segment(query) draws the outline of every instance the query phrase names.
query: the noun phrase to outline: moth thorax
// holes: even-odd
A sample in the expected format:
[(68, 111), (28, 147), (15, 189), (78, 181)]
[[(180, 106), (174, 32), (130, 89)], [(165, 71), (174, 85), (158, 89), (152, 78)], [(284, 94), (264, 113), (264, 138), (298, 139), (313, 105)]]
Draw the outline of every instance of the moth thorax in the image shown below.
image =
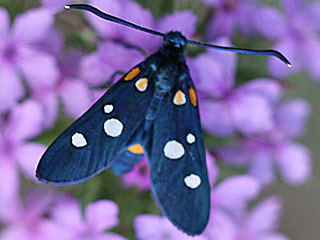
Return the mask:
[(172, 87), (172, 83), (165, 77), (162, 77), (158, 78), (158, 79), (155, 84), (156, 90), (155, 88), (157, 95), (162, 95), (170, 91)]

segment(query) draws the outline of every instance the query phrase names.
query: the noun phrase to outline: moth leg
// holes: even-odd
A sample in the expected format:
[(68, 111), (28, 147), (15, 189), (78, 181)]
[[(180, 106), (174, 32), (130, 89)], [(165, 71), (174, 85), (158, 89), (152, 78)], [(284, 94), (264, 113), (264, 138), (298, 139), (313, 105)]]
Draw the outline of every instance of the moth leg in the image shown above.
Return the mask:
[(117, 75), (121, 75), (121, 77), (126, 74), (125, 73), (124, 71), (117, 70), (119, 71), (115, 71), (111, 76), (108, 81), (109, 83), (113, 83), (115, 79), (117, 76)]
[(149, 57), (151, 54), (143, 49), (137, 46), (129, 44), (124, 42), (114, 40), (112, 41), (123, 46), (126, 48), (130, 49), (134, 49), (142, 53), (144, 56)]

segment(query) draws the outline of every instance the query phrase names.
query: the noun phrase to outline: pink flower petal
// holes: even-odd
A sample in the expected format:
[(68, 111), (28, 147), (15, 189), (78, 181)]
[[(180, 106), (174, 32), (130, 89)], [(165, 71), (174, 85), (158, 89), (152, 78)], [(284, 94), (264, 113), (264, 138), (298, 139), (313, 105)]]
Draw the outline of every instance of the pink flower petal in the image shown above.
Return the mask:
[(320, 60), (319, 62), (320, 56), (320, 39), (316, 38), (312, 39), (311, 39), (302, 46), (303, 47), (302, 52), (303, 50), (303, 58), (305, 67), (313, 78), (317, 81), (320, 82)]
[(281, 176), (288, 184), (294, 185), (298, 185), (303, 183), (307, 181), (310, 176), (311, 172), (311, 162), (310, 151), (304, 146), (300, 144), (291, 142), (284, 145), (278, 149), (277, 154), (277, 162)]
[[(106, 82), (107, 79), (108, 81), (108, 76), (112, 76), (112, 71), (111, 71), (109, 66), (103, 66), (99, 55), (96, 51), (83, 57), (80, 62), (79, 65), (80, 70), (79, 75), (88, 85), (93, 87), (95, 86), (99, 86)], [(90, 71), (87, 70), (90, 69)]]
[(292, 65), (291, 69), (288, 67), (282, 62), (278, 59), (274, 57), (269, 57), (267, 64), (268, 66), (268, 70), (271, 74), (273, 76), (282, 78), (294, 73), (300, 71), (302, 66), (302, 60), (298, 52), (301, 46), (295, 43), (293, 40), (289, 39), (283, 39), (277, 43), (272, 48), (279, 51), (289, 59)]
[(170, 240), (181, 240), (179, 239), (188, 240), (205, 240), (207, 239), (201, 236), (192, 237), (187, 235), (172, 225), (167, 218), (155, 215), (147, 214), (142, 214), (144, 215), (139, 215), (135, 218), (134, 222), (134, 226), (136, 233), (136, 237), (141, 240), (161, 240), (165, 239)]
[(70, 81), (64, 81), (60, 87), (60, 95), (62, 102), (63, 107), (66, 113), (73, 118), (77, 118), (79, 117), (91, 106), (92, 102), (92, 96), (89, 89), (85, 83), (80, 81), (79, 79), (74, 79)]
[(54, 16), (46, 10), (42, 8), (32, 9), (22, 14), (18, 15), (15, 19), (13, 27), (13, 35), (16, 40), (25, 42), (30, 43), (37, 41), (42, 38), (46, 36), (48, 30), (50, 29), (54, 22)]
[[(182, 33), (186, 38), (191, 38), (193, 34), (194, 34), (196, 30), (196, 26), (197, 18), (195, 14), (193, 14), (193, 12), (189, 10), (184, 10), (186, 11), (176, 12), (172, 14), (164, 16), (157, 24), (157, 29), (158, 31), (166, 33), (170, 31), (178, 31)], [(186, 20), (187, 18), (188, 20), (188, 24), (185, 24)]]
[(70, 49), (63, 58), (59, 61), (59, 65), (60, 71), (64, 74), (73, 76), (78, 74), (79, 70), (79, 64), (84, 55), (84, 54), (80, 49), (74, 48), (75, 49)]
[(42, 234), (42, 239), (50, 240), (65, 239), (72, 239), (72, 233), (68, 230), (70, 229), (66, 229), (55, 223), (54, 221), (41, 219), (41, 225), (37, 228), (39, 228)]
[(128, 239), (118, 234), (112, 233), (106, 233), (97, 237), (95, 237), (95, 240), (126, 240)]
[(25, 76), (26, 80), (32, 89), (52, 88), (56, 84), (58, 80), (58, 75), (59, 73), (56, 61), (53, 56), (49, 55), (49, 54), (25, 47), (21, 47), (20, 52), (19, 65), (22, 71)]
[(0, 218), (1, 222), (9, 222), (13, 220), (19, 210), (17, 206), (19, 205), (19, 176), (16, 167), (12, 162), (8, 161), (5, 156), (0, 156), (0, 181), (1, 185), (0, 192)]
[(200, 104), (200, 111), (202, 127), (207, 131), (212, 134), (218, 136), (229, 136), (233, 134), (234, 130), (228, 110), (227, 106), (222, 102), (221, 103), (217, 102), (202, 102), (202, 104)]
[(16, 70), (11, 66), (9, 64), (1, 63), (0, 68), (0, 112), (8, 110), (14, 105), (15, 105), (18, 100), (23, 97), (24, 93), (24, 89), (23, 86), (18, 77)]
[(282, 88), (280, 84), (276, 81), (272, 79), (266, 78), (257, 78), (241, 85), (238, 89), (246, 93), (256, 93), (262, 96), (272, 103), (277, 103), (282, 95)]
[(268, 38), (271, 39), (277, 39), (282, 36), (285, 32), (286, 23), (284, 18), (281, 12), (275, 8), (269, 7), (263, 7), (254, 11), (255, 17), (255, 23), (254, 21), (255, 26), (258, 30), (262, 34)]
[[(128, 21), (147, 28), (154, 28), (154, 19), (149, 9), (145, 9), (135, 1), (126, 1), (126, 4), (122, 5), (121, 4), (122, 12), (121, 16)], [(128, 27), (124, 27), (120, 29), (122, 38), (127, 42), (133, 45), (133, 46), (137, 46), (149, 52), (153, 52), (155, 47), (158, 51), (158, 44), (154, 41), (156, 37), (150, 34), (146, 34), (142, 32), (131, 29), (126, 28)]]
[(291, 16), (295, 16), (299, 14), (304, 8), (304, 6), (306, 2), (305, 0), (281, 0), (280, 2), (287, 15)]
[(216, 160), (215, 159), (207, 150), (206, 152), (206, 156), (207, 168), (209, 181), (211, 188), (214, 185), (218, 178), (219, 172), (219, 170), (215, 163)]
[[(212, 50), (211, 51), (208, 47), (207, 52), (207, 53), (211, 55), (213, 57), (227, 69), (232, 75), (233, 76), (235, 76), (236, 72), (238, 56), (234, 53), (222, 51)], [(214, 41), (210, 42), (210, 44), (219, 45), (221, 46), (232, 47), (232, 44), (229, 38), (227, 37), (219, 37)]]
[(280, 131), (282, 132), (287, 136), (291, 137), (295, 137), (295, 138), (300, 136), (305, 132), (306, 122), (311, 112), (311, 108), (308, 102), (303, 99), (293, 99), (285, 101), (277, 110), (276, 115), (277, 125)]
[(305, 16), (309, 21), (310, 25), (311, 23), (314, 30), (320, 31), (320, 2), (316, 1), (314, 2), (310, 2), (306, 7)]
[(0, 7), (0, 38), (2, 42), (6, 37), (7, 39), (8, 32), (10, 25), (10, 17), (5, 8)]
[(213, 208), (227, 209), (234, 212), (243, 210), (247, 203), (249, 201), (256, 197), (259, 193), (260, 189), (260, 185), (258, 181), (251, 177), (246, 175), (241, 176), (236, 176), (230, 177), (222, 181), (216, 188), (212, 194), (212, 202)]
[[(118, 25), (110, 22), (109, 23), (98, 18), (94, 15), (90, 13), (86, 13), (86, 17), (93, 27), (100, 35), (101, 36), (105, 38), (116, 38), (120, 36), (120, 34), (119, 34), (121, 26)], [(90, 0), (90, 3), (101, 10), (107, 12), (107, 13), (118, 17), (125, 17), (123, 16), (122, 16), (123, 6), (125, 6), (127, 2), (126, 0), (110, 0), (106, 1), (96, 0)]]
[(54, 12), (52, 13), (54, 13), (64, 10), (64, 6), (69, 3), (73, 1), (71, 0), (54, 0), (56, 1), (48, 0), (41, 0), (43, 6), (48, 9), (52, 11)]
[(22, 227), (24, 226), (10, 226), (10, 225), (8, 226), (2, 230), (1, 235), (1, 239), (6, 240), (11, 240), (20, 239), (31, 240), (31, 239), (27, 231)]
[(66, 228), (67, 230), (71, 232), (76, 232), (82, 230), (85, 223), (83, 222), (80, 203), (75, 200), (66, 197), (61, 199), (59, 203), (53, 210), (53, 220), (62, 227)]
[(228, 103), (229, 105), (230, 118), (231, 118), (236, 128), (246, 134), (253, 134), (263, 132), (270, 130), (273, 125), (272, 112), (271, 106), (265, 98), (261, 95), (248, 92), (245, 93), (241, 91), (238, 91), (230, 98)]
[(58, 116), (59, 109), (58, 100), (55, 92), (51, 91), (47, 92), (48, 91), (41, 91), (41, 90), (33, 93), (33, 97), (41, 106), (43, 114), (45, 117), (43, 121), (43, 125), (44, 129), (48, 129), (52, 128), (56, 121)]
[(35, 175), (36, 168), (39, 162), (41, 157), (47, 148), (44, 145), (36, 143), (28, 143), (23, 145), (19, 148), (15, 154), (16, 158), (18, 161), (20, 167), (25, 176), (34, 180), (36, 180)]
[[(141, 52), (135, 49), (129, 49), (124, 47), (123, 45), (110, 42), (107, 42), (99, 46), (98, 52), (101, 63), (102, 68), (105, 73), (104, 79), (107, 80), (117, 71), (121, 71), (126, 72), (131, 68), (140, 62), (145, 60), (145, 56)], [(110, 68), (107, 71), (106, 68)], [(109, 60), (112, 59), (112, 61)]]
[(222, 160), (224, 164), (225, 163), (234, 166), (246, 166), (251, 155), (251, 151), (252, 151), (248, 145), (244, 142), (240, 141), (237, 142), (232, 144), (220, 146), (220, 147), (216, 149), (219, 160)]
[(234, 84), (234, 80), (231, 74), (223, 65), (219, 63), (217, 59), (208, 53), (204, 53), (189, 61), (190, 64), (191, 76), (195, 82), (198, 91), (212, 97), (222, 97), (230, 92)]
[(26, 140), (32, 138), (36, 136), (41, 132), (42, 128), (43, 115), (42, 114), (41, 108), (38, 103), (33, 100), (29, 100), (25, 102), (16, 106), (9, 116), (8, 126), (7, 127), (6, 132), (12, 139), (19, 140)]
[[(38, 41), (31, 45), (34, 47), (34, 48), (42, 52), (45, 52), (58, 58), (60, 55), (64, 46), (64, 36), (58, 30), (54, 29), (50, 29), (45, 37), (44, 37)], [(74, 66), (78, 66), (75, 64), (74, 62)]]
[(281, 213), (281, 200), (277, 197), (269, 197), (269, 198), (265, 200), (258, 205), (248, 213), (244, 222), (245, 227), (251, 232), (257, 235), (261, 234), (262, 233), (272, 231), (277, 228), (279, 224), (279, 220)]
[[(129, 187), (136, 186), (139, 190), (143, 191), (150, 190), (150, 183), (149, 178), (150, 180), (150, 170), (148, 166), (146, 157), (143, 157), (141, 161), (135, 165), (133, 169), (129, 172), (123, 175), (122, 176), (122, 182), (124, 186)], [(143, 170), (143, 171), (140, 170), (144, 169)]]
[(118, 216), (119, 209), (117, 205), (117, 204), (112, 201), (108, 200), (101, 200), (88, 204), (85, 210), (85, 217), (89, 225), (90, 225), (96, 229), (96, 231), (102, 232), (107, 229), (110, 229), (114, 227), (119, 223)]
[(210, 217), (208, 225), (203, 234), (204, 237), (208, 237), (205, 239), (224, 240), (236, 240), (237, 226), (234, 220), (229, 216), (222, 211), (218, 209), (214, 209), (211, 214)]
[(273, 181), (274, 180), (273, 165), (272, 157), (270, 151), (267, 149), (258, 149), (260, 150), (255, 150), (255, 152), (253, 152), (251, 161), (248, 172), (249, 174), (259, 180), (262, 184), (267, 184)]
[(215, 15), (211, 20), (209, 24), (208, 30), (207, 37), (210, 40), (214, 39), (218, 36), (225, 36), (232, 37), (234, 28), (234, 15), (228, 13), (224, 11), (218, 11)]
[[(163, 228), (162, 217), (160, 216), (153, 215), (149, 214), (145, 214), (143, 215), (139, 215), (135, 218), (134, 222), (134, 226), (137, 238), (143, 240), (150, 239), (154, 238), (154, 240), (160, 239), (160, 236), (156, 239), (157, 234), (160, 235), (160, 229), (159, 227)], [(148, 224), (148, 227), (145, 227), (145, 224)]]

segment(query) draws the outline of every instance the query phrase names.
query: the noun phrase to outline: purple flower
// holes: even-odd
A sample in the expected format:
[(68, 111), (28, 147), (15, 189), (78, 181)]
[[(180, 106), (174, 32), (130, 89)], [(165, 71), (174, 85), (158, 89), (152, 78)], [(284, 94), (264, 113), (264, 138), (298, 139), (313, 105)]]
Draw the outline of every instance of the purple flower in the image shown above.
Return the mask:
[(280, 0), (284, 13), (284, 14), (275, 8), (269, 7), (263, 7), (256, 12), (255, 23), (261, 34), (270, 39), (275, 41), (273, 48), (280, 51), (292, 62), (293, 68), (289, 69), (278, 61), (273, 58), (269, 58), (268, 67), (271, 74), (278, 77), (284, 77), (288, 75), (302, 70), (302, 68), (307, 70), (311, 77), (320, 82), (320, 40), (319, 36), (320, 14), (320, 3), (316, 1), (312, 2), (303, 0)]
[(150, 174), (150, 170), (147, 164), (147, 160), (144, 156), (141, 161), (137, 164), (135, 166), (131, 171), (127, 173), (122, 176), (122, 181), (123, 185), (127, 187), (136, 186), (139, 190), (143, 191), (151, 189), (150, 188), (150, 180), (149, 182)]
[[(164, 17), (158, 20), (155, 20), (150, 11), (142, 8), (138, 3), (130, 0), (112, 0), (108, 1), (90, 0), (89, 2), (93, 5), (110, 14), (115, 15), (126, 20), (145, 27), (158, 31), (165, 32), (177, 30), (183, 33), (184, 36), (188, 37), (192, 36), (196, 29), (196, 24), (197, 18), (192, 12), (187, 10), (164, 16)], [(91, 14), (87, 15), (89, 21), (100, 36), (106, 39), (111, 39), (126, 43), (134, 46), (139, 47), (148, 52), (152, 52), (158, 50), (162, 43), (162, 38), (161, 38), (122, 26), (112, 23), (107, 23)], [(187, 20), (188, 24), (184, 24)]]
[(275, 80), (264, 78), (255, 79), (243, 84), (237, 88), (235, 86), (235, 80), (233, 76), (235, 71), (235, 58), (229, 53), (222, 57), (223, 54), (218, 55), (214, 55), (209, 52), (200, 55), (194, 59), (189, 60), (191, 75), (195, 82), (200, 100), (200, 112), (203, 129), (215, 135), (224, 136), (229, 136), (235, 133), (235, 131), (240, 131), (246, 134), (254, 134), (268, 130), (273, 126), (272, 113), (272, 105), (279, 99), (281, 92), (281, 87)]
[(32, 179), (35, 179), (35, 169), (38, 162), (45, 149), (44, 145), (34, 142), (29, 142), (28, 140), (38, 135), (42, 130), (41, 126), (42, 126), (43, 117), (40, 106), (36, 102), (29, 100), (21, 104), (16, 105), (10, 113), (0, 115), (0, 170), (0, 175), (6, 176), (7, 179), (6, 184), (9, 189), (11, 184), (17, 184), (18, 180), (18, 176), (17, 172), (19, 168), (25, 176)]
[(64, 6), (73, 2), (77, 2), (76, 1), (70, 0), (54, 0), (56, 1), (48, 0), (39, 0), (43, 6), (44, 7), (49, 10), (53, 12), (54, 13), (64, 10)]
[(46, 193), (42, 193), (38, 190), (34, 190), (22, 199), (17, 194), (13, 200), (7, 205), (1, 205), (1, 209), (6, 211), (0, 211), (0, 221), (5, 225), (0, 234), (0, 239), (3, 240), (23, 239), (26, 240), (40, 240), (44, 239), (53, 240), (58, 238), (54, 237), (59, 233), (59, 229), (55, 228), (51, 221), (47, 216), (55, 198), (52, 192)]
[[(91, 14), (86, 14), (89, 21), (99, 36), (108, 41), (102, 43), (98, 42), (98, 49), (83, 59), (80, 65), (82, 78), (91, 86), (98, 86), (108, 81), (113, 74), (117, 71), (126, 72), (132, 67), (146, 58), (146, 53), (152, 53), (158, 50), (162, 43), (162, 38), (131, 29), (126, 27), (104, 21)], [(190, 11), (184, 11), (165, 16), (159, 20), (155, 20), (149, 10), (143, 9), (140, 5), (133, 1), (127, 0), (119, 0), (101, 1), (91, 0), (90, 3), (102, 10), (119, 17), (121, 17), (128, 21), (156, 30), (166, 32), (173, 30), (180, 30), (186, 37), (190, 37), (195, 32), (196, 26), (196, 16)], [(127, 45), (135, 47), (133, 48), (128, 48)], [(188, 24), (183, 24), (188, 20)]]
[(206, 238), (200, 236), (194, 237), (189, 236), (184, 233), (180, 231), (175, 227), (172, 224), (166, 217), (148, 214), (142, 214), (144, 215), (139, 215), (135, 218), (134, 222), (134, 226), (136, 234), (137, 239), (142, 240), (180, 240), (206, 240)]
[[(98, 45), (98, 49), (94, 52), (89, 54), (82, 59), (80, 63), (80, 72), (79, 74), (84, 81), (90, 86), (94, 87), (103, 85), (104, 83), (109, 81), (113, 74), (117, 71), (126, 72), (132, 67), (145, 59), (145, 56), (139, 51), (135, 49), (129, 49), (118, 43), (108, 42), (103, 43)], [(118, 79), (120, 77), (116, 77), (112, 80)]]
[(310, 175), (311, 171), (311, 166), (310, 151), (303, 145), (295, 142), (291, 139), (301, 136), (304, 131), (305, 122), (310, 113), (310, 107), (308, 103), (301, 99), (296, 99), (287, 101), (278, 107), (275, 113), (275, 126), (269, 131), (254, 137), (248, 137), (232, 144), (217, 148), (218, 156), (226, 163), (237, 166), (249, 166), (248, 172), (265, 184), (274, 180), (274, 167), (278, 167), (280, 175), (285, 182), (292, 185), (300, 184), (306, 181)]
[(206, 237), (206, 239), (214, 239), (229, 240), (235, 239), (234, 223), (235, 219), (238, 219), (245, 214), (248, 202), (258, 196), (260, 190), (260, 186), (258, 182), (253, 178), (245, 175), (241, 176), (236, 176), (230, 177), (224, 180), (214, 188), (211, 192), (211, 212), (209, 222), (207, 227), (202, 235)]
[[(211, 211), (209, 223), (205, 231), (202, 235), (195, 237), (188, 236), (177, 229), (164, 217), (146, 214), (137, 216), (134, 223), (137, 238), (142, 240), (149, 239), (153, 239), (157, 240), (164, 239), (172, 240), (185, 239), (195, 239), (200, 240), (215, 239), (220, 236), (229, 236), (228, 227), (233, 225), (230, 219), (242, 216), (245, 211), (248, 201), (257, 196), (261, 187), (256, 180), (247, 176), (235, 176), (227, 179), (220, 183), (217, 187), (213, 188), (211, 198)], [(221, 238), (219, 239), (227, 240), (233, 238)], [(147, 223), (149, 227), (145, 227)]]
[(275, 197), (270, 197), (252, 209), (248, 211), (244, 211), (242, 215), (236, 218), (229, 215), (223, 214), (219, 211), (215, 213), (210, 220), (209, 224), (206, 231), (203, 235), (207, 236), (207, 239), (224, 240), (243, 240), (241, 239), (250, 240), (266, 239), (271, 240), (287, 240), (288, 238), (282, 234), (274, 231), (278, 226), (278, 220), (280, 215), (281, 205), (280, 200)]
[(24, 95), (25, 91), (23, 86), (19, 79), (21, 72), (30, 89), (46, 89), (51, 87), (56, 83), (58, 73), (55, 60), (51, 55), (38, 48), (38, 43), (50, 33), (54, 20), (53, 16), (49, 12), (44, 9), (33, 9), (17, 16), (10, 29), (10, 18), (5, 9), (0, 8), (0, 20), (1, 24), (0, 29), (0, 112), (11, 108), (17, 100), (21, 99)]
[(81, 206), (79, 202), (73, 199), (65, 198), (53, 210), (53, 214), (52, 218), (56, 225), (56, 227), (63, 231), (61, 235), (57, 237), (58, 239), (71, 240), (86, 240), (90, 239), (95, 240), (123, 240), (127, 239), (120, 235), (113, 233), (109, 232), (105, 232), (105, 230), (109, 230), (117, 225), (119, 221), (117, 216), (118, 214), (118, 206), (113, 202), (109, 200), (101, 200), (87, 205), (84, 211), (84, 215), (82, 215)]
[(214, 12), (212, 17), (208, 26), (207, 38), (210, 40), (214, 39), (219, 36), (226, 36), (231, 37), (234, 35), (236, 28), (239, 28), (243, 33), (247, 34), (251, 34), (254, 32), (255, 28), (252, 17), (254, 11), (256, 11), (259, 0), (200, 0), (203, 2), (213, 7)]
[(44, 123), (45, 128), (49, 128), (53, 126), (57, 118), (59, 110), (59, 100), (61, 103), (64, 111), (69, 117), (73, 118), (77, 118), (81, 116), (92, 104), (94, 99), (93, 95), (85, 82), (81, 80), (78, 76), (78, 72), (79, 62), (82, 57), (82, 52), (75, 50), (71, 50), (62, 60), (58, 62), (60, 73), (58, 80), (55, 86), (49, 89), (43, 90), (43, 89), (32, 91), (32, 97), (38, 101), (41, 105), (43, 109), (44, 114), (46, 117)]
[(269, 197), (260, 203), (244, 215), (240, 220), (241, 224), (237, 225), (237, 239), (257, 239), (280, 240), (287, 240), (288, 238), (282, 234), (274, 231), (279, 225), (279, 217), (281, 214), (281, 202), (279, 198), (275, 197)]

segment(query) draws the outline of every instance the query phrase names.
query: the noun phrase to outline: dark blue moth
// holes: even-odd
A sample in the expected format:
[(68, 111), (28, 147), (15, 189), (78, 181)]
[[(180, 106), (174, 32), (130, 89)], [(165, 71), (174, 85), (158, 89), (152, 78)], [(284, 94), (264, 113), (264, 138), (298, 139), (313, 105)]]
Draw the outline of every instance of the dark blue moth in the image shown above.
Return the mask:
[(210, 209), (210, 190), (207, 173), (204, 144), (202, 136), (196, 91), (185, 62), (184, 51), (187, 43), (231, 51), (259, 55), (274, 55), (289, 65), (288, 61), (278, 52), (271, 50), (250, 50), (222, 47), (195, 42), (187, 39), (178, 32), (171, 32), (164, 34), (140, 27), (104, 13), (93, 7), (82, 4), (75, 4), (66, 7), (88, 10), (103, 18), (163, 37), (164, 41), (159, 51), (150, 56), (144, 61), (135, 66), (105, 93), (89, 110), (62, 133), (49, 147), (41, 159), (36, 172), (37, 178), (44, 182), (59, 185), (75, 184), (86, 180), (103, 170), (110, 167), (118, 174), (130, 171), (136, 163), (140, 161), (143, 153), (147, 156), (150, 169), (150, 177), (152, 192), (162, 211), (175, 226), (190, 235), (200, 234), (205, 228), (208, 221)]

